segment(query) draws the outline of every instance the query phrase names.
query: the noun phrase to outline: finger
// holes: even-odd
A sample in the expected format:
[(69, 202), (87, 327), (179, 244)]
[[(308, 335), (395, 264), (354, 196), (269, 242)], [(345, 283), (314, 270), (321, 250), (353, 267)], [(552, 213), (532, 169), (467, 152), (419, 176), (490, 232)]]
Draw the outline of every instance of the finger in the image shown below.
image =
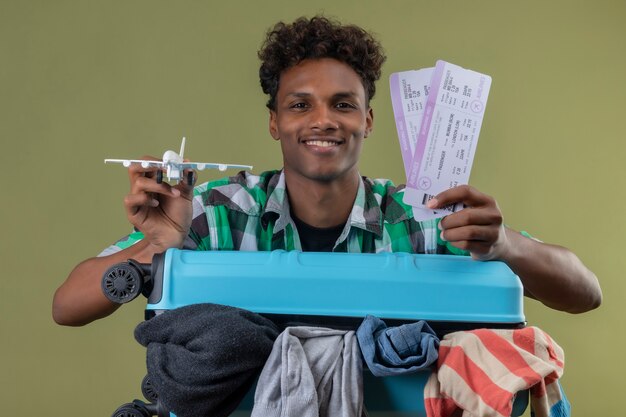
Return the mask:
[(492, 246), (488, 244), (483, 242), (473, 241), (460, 241), (458, 242), (451, 242), (451, 245), (462, 250), (469, 251), (474, 259), (481, 260), (485, 260), (490, 253)]
[(443, 230), (460, 227), (471, 225), (493, 225), (500, 226), (503, 222), (503, 217), (498, 208), (484, 207), (475, 208), (469, 207), (455, 213), (448, 215), (441, 220), (439, 224), (441, 230)]
[[(187, 186), (193, 186), (195, 183), (195, 171), (191, 169), (184, 169), (182, 178), (178, 184), (182, 183)], [(183, 162), (189, 162), (191, 161), (187, 158), (183, 158)], [(186, 188), (180, 187), (178, 188), (182, 191), (186, 191)]]
[(140, 212), (142, 208), (153, 208), (158, 206), (159, 202), (152, 194), (144, 193), (138, 194), (129, 194), (125, 196), (124, 201), (124, 205), (127, 212), (127, 216), (130, 220), (136, 216)]
[(485, 205), (495, 201), (492, 197), (479, 191), (475, 188), (468, 185), (461, 185), (441, 192), (427, 203), (428, 208), (433, 209), (441, 208), (456, 203), (462, 203), (468, 206), (473, 207)]
[(151, 167), (145, 168), (135, 165), (139, 164), (133, 164), (129, 169), (128, 174), (129, 172), (129, 179), (131, 183), (137, 179), (143, 177), (151, 179), (155, 178), (157, 173), (161, 169), (157, 167)]
[(151, 193), (171, 197), (177, 197), (181, 194), (180, 190), (175, 188), (171, 186), (166, 182), (158, 183), (153, 179), (145, 177), (138, 177), (131, 183), (131, 194)]
[(197, 174), (195, 170), (184, 170), (182, 179), (174, 188), (178, 189), (184, 197), (189, 198), (193, 193), (193, 189), (196, 183), (197, 179)]
[(471, 241), (480, 242), (491, 244), (497, 240), (498, 234), (498, 229), (493, 227), (485, 226), (477, 226), (474, 225), (470, 226), (458, 227), (441, 231), (441, 239), (452, 243), (455, 242)]
[[(161, 168), (152, 166), (150, 167), (143, 167), (141, 163), (133, 163), (129, 166), (128, 170), (131, 181), (136, 177), (145, 176), (150, 178), (154, 176), (154, 174)], [(152, 156), (144, 156), (140, 158), (141, 160), (156, 161), (161, 161), (161, 160)]]

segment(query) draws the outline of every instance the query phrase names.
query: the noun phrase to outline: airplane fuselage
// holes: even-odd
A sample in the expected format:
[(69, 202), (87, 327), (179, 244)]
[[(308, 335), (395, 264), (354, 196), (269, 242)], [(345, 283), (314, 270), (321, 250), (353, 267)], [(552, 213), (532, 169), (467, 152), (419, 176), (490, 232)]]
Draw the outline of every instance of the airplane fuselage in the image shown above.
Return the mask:
[(181, 180), (183, 172), (182, 174), (181, 164), (183, 163), (183, 159), (180, 155), (173, 151), (169, 150), (164, 153), (163, 158), (163, 163), (166, 170), (166, 174), (169, 180)]

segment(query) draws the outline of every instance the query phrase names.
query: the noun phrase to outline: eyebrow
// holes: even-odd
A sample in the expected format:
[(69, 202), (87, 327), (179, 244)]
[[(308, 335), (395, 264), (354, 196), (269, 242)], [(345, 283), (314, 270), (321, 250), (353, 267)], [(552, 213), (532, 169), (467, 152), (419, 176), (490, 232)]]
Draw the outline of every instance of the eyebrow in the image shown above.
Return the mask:
[[(332, 98), (334, 99), (351, 98), (358, 98), (358, 94), (355, 92), (348, 91), (346, 92), (340, 92), (333, 94)], [(289, 93), (288, 92), (287, 97), (291, 97), (306, 98), (310, 97), (313, 95), (311, 93), (303, 92), (292, 92), (294, 93)]]
[(354, 92), (340, 92), (333, 95), (333, 98), (340, 98), (338, 99), (345, 98), (358, 98), (358, 94)]

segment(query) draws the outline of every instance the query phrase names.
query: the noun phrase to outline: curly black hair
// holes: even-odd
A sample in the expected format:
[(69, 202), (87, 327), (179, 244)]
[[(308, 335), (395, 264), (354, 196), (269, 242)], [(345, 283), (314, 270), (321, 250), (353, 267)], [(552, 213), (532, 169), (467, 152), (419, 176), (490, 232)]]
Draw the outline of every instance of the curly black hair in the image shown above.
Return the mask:
[(276, 95), (278, 90), (280, 76), (283, 71), (307, 59), (334, 58), (348, 65), (360, 76), (367, 95), (367, 103), (375, 95), (375, 82), (380, 78), (382, 65), (386, 59), (381, 45), (372, 35), (361, 28), (353, 25), (344, 25), (322, 16), (316, 16), (309, 19), (302, 17), (289, 24), (279, 22), (267, 32), (267, 36), (258, 54), (262, 62), (259, 72), (262, 91), (270, 96), (266, 106), (271, 110), (276, 110)]

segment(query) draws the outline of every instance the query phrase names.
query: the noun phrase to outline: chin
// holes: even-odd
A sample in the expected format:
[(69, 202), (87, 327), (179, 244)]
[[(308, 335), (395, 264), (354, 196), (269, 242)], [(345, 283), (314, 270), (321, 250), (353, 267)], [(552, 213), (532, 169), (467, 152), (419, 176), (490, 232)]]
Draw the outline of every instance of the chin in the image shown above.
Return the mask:
[[(289, 174), (287, 175), (294, 175), (301, 178), (322, 183), (328, 183), (345, 180), (353, 176), (358, 176), (358, 170), (355, 165), (345, 166), (343, 167), (334, 165), (332, 166), (327, 166), (331, 164), (325, 166), (316, 164), (315, 165), (309, 164), (300, 164), (300, 169), (289, 168), (289, 166), (285, 164), (285, 169)], [(302, 167), (306, 167), (306, 169), (302, 169)]]
[(356, 171), (351, 170), (343, 171), (331, 170), (333, 171), (327, 170), (323, 171), (321, 170), (316, 172), (310, 172), (307, 176), (309, 179), (320, 182), (328, 183), (339, 180), (345, 179), (350, 176), (355, 174)]

